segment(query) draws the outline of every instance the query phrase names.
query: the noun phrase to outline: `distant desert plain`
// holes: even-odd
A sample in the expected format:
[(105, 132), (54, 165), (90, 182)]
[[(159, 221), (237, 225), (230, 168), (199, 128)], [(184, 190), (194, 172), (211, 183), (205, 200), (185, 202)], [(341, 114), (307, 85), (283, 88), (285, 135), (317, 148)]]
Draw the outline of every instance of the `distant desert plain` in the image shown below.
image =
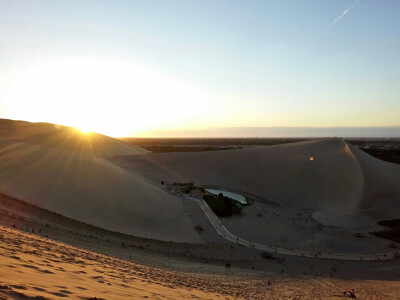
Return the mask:
[[(196, 298), (205, 299), (336, 299), (345, 298), (344, 292), (353, 289), (357, 299), (400, 299), (400, 165), (374, 157), (369, 154), (382, 153), (396, 162), (396, 154), (388, 155), (390, 141), (384, 140), (384, 150), (363, 151), (366, 142), (333, 137), (317, 139), (278, 139), (266, 145), (246, 140), (217, 144), (203, 142), (188, 146), (184, 140), (169, 140), (168, 151), (159, 151), (166, 143), (146, 141), (146, 147), (141, 147), (135, 139), (116, 139), (96, 133), (83, 133), (74, 128), (46, 123), (33, 123), (0, 119), (0, 299), (127, 299), (131, 298), (168, 299)], [(226, 196), (236, 194), (246, 199), (246, 203), (240, 203)]]

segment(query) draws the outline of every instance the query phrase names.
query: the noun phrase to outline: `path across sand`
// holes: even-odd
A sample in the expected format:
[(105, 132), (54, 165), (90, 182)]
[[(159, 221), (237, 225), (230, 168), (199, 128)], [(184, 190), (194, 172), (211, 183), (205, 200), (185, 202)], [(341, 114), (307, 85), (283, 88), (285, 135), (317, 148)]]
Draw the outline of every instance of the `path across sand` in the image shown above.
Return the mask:
[(218, 234), (230, 241), (240, 245), (278, 254), (306, 257), (314, 257), (327, 259), (365, 261), (393, 260), (399, 253), (396, 251), (371, 255), (363, 254), (351, 254), (329, 253), (300, 250), (282, 248), (270, 245), (265, 245), (249, 241), (234, 235), (226, 228), (204, 200), (191, 197), (184, 197), (187, 199), (195, 201), (201, 208)]

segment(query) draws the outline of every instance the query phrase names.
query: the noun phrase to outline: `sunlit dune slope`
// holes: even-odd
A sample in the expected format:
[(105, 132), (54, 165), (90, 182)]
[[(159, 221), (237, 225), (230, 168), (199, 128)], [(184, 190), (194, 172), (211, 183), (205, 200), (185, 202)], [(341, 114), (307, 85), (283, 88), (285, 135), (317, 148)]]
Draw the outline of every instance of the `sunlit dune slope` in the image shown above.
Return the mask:
[[(86, 147), (81, 151), (66, 146), (58, 147), (55, 139), (48, 138), (46, 134), (42, 134), (43, 140), (39, 138), (40, 134), (34, 135), (35, 144), (31, 142), (32, 137), (25, 132), (16, 131), (17, 140), (11, 140), (11, 135), (7, 138), (0, 139), (0, 192), (26, 201), (75, 219), (108, 229), (139, 236), (165, 240), (196, 242), (201, 241), (183, 207), (181, 200), (168, 194), (142, 177), (119, 167), (104, 159), (90, 155)], [(134, 153), (142, 151), (111, 138), (101, 136), (104, 142), (96, 141), (97, 155), (102, 154), (120, 153), (128, 150)], [(46, 143), (51, 140), (51, 147)], [(26, 130), (25, 125), (20, 131)], [(106, 143), (116, 143), (110, 146)], [(121, 143), (125, 147), (118, 147)], [(2, 127), (1, 132), (6, 131)], [(71, 140), (76, 141), (75, 136)]]
[[(394, 218), (400, 216), (400, 166), (380, 161), (347, 144), (343, 140), (336, 138), (329, 138), (320, 140), (249, 149), (190, 153), (171, 153), (151, 154), (144, 157), (119, 157), (115, 162), (138, 172), (152, 174), (147, 170), (158, 169), (151, 178), (155, 181), (166, 177), (172, 181), (181, 181), (194, 180), (197, 184), (218, 186), (252, 194), (294, 207), (302, 207), (312, 209), (316, 218), (328, 224), (350, 226), (373, 222), (369, 217)], [(379, 216), (373, 213), (379, 211)]]
[(350, 146), (353, 152), (360, 163), (364, 174), (364, 179), (363, 200), (359, 208), (366, 214), (369, 215), (375, 219), (381, 219), (400, 218), (400, 165), (387, 162), (377, 159), (364, 152), (354, 148), (353, 146)]
[(98, 133), (84, 133), (76, 128), (46, 123), (33, 123), (22, 121), (16, 121), (4, 119), (0, 119), (0, 141), (8, 141), (13, 143), (18, 142), (29, 144), (61, 149), (69, 152), (84, 153), (94, 156), (101, 157), (107, 156), (144, 154), (150, 152), (144, 149)]

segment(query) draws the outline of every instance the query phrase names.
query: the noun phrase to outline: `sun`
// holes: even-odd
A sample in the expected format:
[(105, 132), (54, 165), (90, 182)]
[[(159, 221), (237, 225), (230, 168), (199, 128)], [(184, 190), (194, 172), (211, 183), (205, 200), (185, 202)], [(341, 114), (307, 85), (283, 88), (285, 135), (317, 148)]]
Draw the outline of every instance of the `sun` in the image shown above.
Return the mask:
[(16, 118), (36, 122), (47, 122), (75, 127), (84, 133), (97, 132), (116, 137), (128, 136), (135, 132), (185, 124), (204, 115), (207, 105), (197, 105), (195, 110), (188, 102), (199, 104), (203, 102), (206, 97), (195, 88), (173, 78), (131, 62), (114, 59), (88, 57), (68, 58), (46, 61), (30, 67), (21, 72), (8, 89), (5, 102)]
[(85, 129), (77, 128), (80, 132), (86, 135), (87, 135), (93, 132), (94, 131), (88, 130), (90, 129)]
[(78, 132), (83, 135), (88, 135), (94, 132), (93, 130), (89, 129), (89, 127), (84, 127), (86, 126), (81, 127), (73, 126), (71, 127)]
[(78, 131), (86, 135), (90, 134), (91, 133), (96, 132), (95, 128), (93, 128), (93, 124), (91, 124), (91, 119), (89, 118), (85, 120), (83, 120), (81, 121), (79, 125), (80, 126), (74, 126)]

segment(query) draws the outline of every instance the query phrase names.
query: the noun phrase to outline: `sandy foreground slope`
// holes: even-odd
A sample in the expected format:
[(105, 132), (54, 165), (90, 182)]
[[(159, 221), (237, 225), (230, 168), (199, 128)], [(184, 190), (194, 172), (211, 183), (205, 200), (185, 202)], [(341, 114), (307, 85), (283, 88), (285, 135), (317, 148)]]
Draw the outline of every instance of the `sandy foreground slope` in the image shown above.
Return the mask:
[[(0, 300), (3, 295), (24, 299), (20, 293), (32, 296), (41, 295), (52, 299), (81, 297), (85, 298), (92, 297), (111, 299), (122, 297), (140, 298), (146, 296), (150, 298), (161, 298), (167, 296), (177, 299), (195, 294), (202, 299), (219, 298), (218, 294), (237, 298), (256, 299), (279, 299), (283, 298), (304, 299), (339, 299), (343, 290), (353, 288), (360, 299), (396, 299), (400, 286), (400, 268), (396, 261), (369, 262), (365, 261), (335, 261), (323, 259), (284, 256), (285, 262), (263, 258), (260, 251), (230, 243), (218, 236), (210, 227), (204, 224), (204, 235), (217, 237), (213, 241), (205, 244), (172, 243), (129, 236), (98, 228), (62, 216), (4, 195), (0, 195)], [(225, 267), (225, 263), (228, 258), (233, 266), (228, 271)], [(271, 287), (265, 284), (269, 278), (272, 282)], [(152, 284), (156, 284), (155, 290)]]
[(119, 167), (99, 156), (110, 155), (138, 155), (147, 154), (145, 150), (114, 139), (96, 134), (83, 135), (72, 128), (55, 126), (51, 124), (35, 124), (5, 120), (0, 121), (0, 192), (29, 202), (72, 218), (115, 231), (162, 240), (184, 241), (197, 243), (201, 241), (182, 204), (182, 200), (168, 194), (157, 186), (140, 176)]
[(130, 298), (171, 299), (197, 298), (204, 299), (229, 299), (233, 298), (258, 299), (341, 299), (343, 289), (354, 288), (359, 299), (400, 299), (400, 285), (398, 281), (390, 281), (358, 280), (346, 281), (338, 279), (311, 277), (293, 277), (273, 275), (267, 278), (273, 282), (271, 286), (266, 285), (267, 277), (246, 276), (202, 274), (179, 272), (141, 265), (82, 249), (0, 225), (0, 299), (31, 299), (40, 296), (34, 299), (95, 299), (126, 299)]
[(88, 299), (96, 297), (100, 299), (117, 299), (140, 298), (163, 299), (194, 298), (208, 299), (221, 297), (218, 286), (213, 282), (212, 278), (175, 273), (155, 268), (143, 266), (70, 246), (0, 226), (0, 299), (17, 298), (40, 296), (47, 299), (58, 299), (62, 297), (73, 299)]

